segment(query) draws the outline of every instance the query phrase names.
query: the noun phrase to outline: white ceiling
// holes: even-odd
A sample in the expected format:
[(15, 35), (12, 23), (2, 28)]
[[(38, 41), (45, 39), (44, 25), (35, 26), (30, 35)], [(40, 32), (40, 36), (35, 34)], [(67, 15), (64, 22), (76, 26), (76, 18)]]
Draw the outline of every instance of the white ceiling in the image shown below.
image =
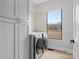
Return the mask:
[(45, 2), (49, 0), (33, 0), (31, 1), (35, 4), (40, 4)]
[[(35, 4), (39, 4), (43, 3), (47, 1), (51, 1), (49, 0), (33, 0), (31, 1)], [(76, 1), (76, 5), (79, 5), (79, 0), (74, 0)]]

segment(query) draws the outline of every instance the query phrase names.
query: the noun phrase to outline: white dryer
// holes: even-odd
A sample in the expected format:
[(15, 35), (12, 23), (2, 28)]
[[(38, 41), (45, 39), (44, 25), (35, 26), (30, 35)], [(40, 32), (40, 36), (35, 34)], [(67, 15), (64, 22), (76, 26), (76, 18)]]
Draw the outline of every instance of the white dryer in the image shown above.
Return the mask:
[[(43, 48), (38, 48), (37, 45), (39, 42), (37, 41), (41, 41), (42, 43), (41, 39), (42, 40), (41, 38), (34, 35), (29, 35), (29, 37), (30, 43), (29, 41), (30, 45), (30, 59), (40, 59), (40, 58), (44, 52), (45, 48), (45, 46), (41, 47)], [(39, 46), (39, 45), (38, 44), (38, 46)]]

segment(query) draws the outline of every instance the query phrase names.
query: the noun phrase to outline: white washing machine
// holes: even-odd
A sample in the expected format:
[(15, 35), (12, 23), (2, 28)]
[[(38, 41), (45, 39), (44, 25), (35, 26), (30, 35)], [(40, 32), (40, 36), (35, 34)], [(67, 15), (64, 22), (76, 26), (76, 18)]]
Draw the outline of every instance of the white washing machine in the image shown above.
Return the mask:
[(29, 37), (30, 43), (29, 41), (30, 45), (30, 59), (40, 59), (40, 58), (44, 52), (45, 49), (43, 48), (39, 49), (37, 46), (39, 39), (41, 42), (41, 38), (37, 36), (33, 35), (29, 35)]

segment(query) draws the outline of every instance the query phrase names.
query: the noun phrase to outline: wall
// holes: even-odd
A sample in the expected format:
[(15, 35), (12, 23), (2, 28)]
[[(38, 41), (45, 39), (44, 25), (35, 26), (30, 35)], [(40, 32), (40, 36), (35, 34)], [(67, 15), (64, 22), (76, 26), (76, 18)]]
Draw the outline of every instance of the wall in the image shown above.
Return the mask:
[[(42, 14), (41, 13), (38, 8), (37, 10), (36, 8), (36, 17), (34, 25), (35, 23), (35, 32), (46, 32), (46, 22), (44, 18), (45, 16)], [(43, 17), (42, 18), (42, 16), (43, 16)]]
[[(29, 23), (30, 27), (29, 25), (29, 31), (30, 33), (35, 32), (46, 32), (46, 24), (45, 26), (46, 22), (46, 21), (41, 19), (44, 17), (40, 17), (43, 15), (39, 12), (41, 11), (37, 8), (36, 7), (32, 2), (31, 4), (31, 7), (30, 10), (31, 8), (30, 13), (29, 17), (30, 15), (29, 19)], [(41, 25), (42, 23), (42, 27)]]
[[(70, 44), (70, 40), (74, 39), (73, 38), (73, 0), (53, 0), (55, 1), (51, 1), (47, 3), (43, 3), (37, 6), (37, 8), (40, 12), (41, 14), (42, 15), (38, 17), (37, 24), (37, 28), (41, 29), (42, 27), (46, 32), (46, 15), (47, 11), (52, 10), (57, 8), (61, 8), (62, 10), (62, 40), (58, 40), (48, 39), (48, 47), (51, 48), (59, 50), (62, 50), (68, 52), (72, 52), (73, 47), (71, 43)], [(38, 28), (38, 26), (39, 26), (39, 27)]]
[(28, 20), (29, 24), (29, 33), (32, 33), (33, 32), (35, 28), (35, 24), (34, 23), (36, 19), (35, 17), (36, 15), (35, 9), (36, 11), (36, 9), (33, 3), (31, 2), (33, 1), (30, 1), (30, 5), (29, 16), (29, 22)]

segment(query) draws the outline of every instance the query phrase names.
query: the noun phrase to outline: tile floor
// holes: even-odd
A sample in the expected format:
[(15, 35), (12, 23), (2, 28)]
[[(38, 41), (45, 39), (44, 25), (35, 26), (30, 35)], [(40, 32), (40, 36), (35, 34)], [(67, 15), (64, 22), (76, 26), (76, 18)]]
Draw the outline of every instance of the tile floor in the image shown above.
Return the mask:
[(42, 55), (41, 59), (73, 59), (73, 55), (68, 53), (56, 51), (51, 50), (53, 51), (49, 50), (46, 50), (44, 54)]

